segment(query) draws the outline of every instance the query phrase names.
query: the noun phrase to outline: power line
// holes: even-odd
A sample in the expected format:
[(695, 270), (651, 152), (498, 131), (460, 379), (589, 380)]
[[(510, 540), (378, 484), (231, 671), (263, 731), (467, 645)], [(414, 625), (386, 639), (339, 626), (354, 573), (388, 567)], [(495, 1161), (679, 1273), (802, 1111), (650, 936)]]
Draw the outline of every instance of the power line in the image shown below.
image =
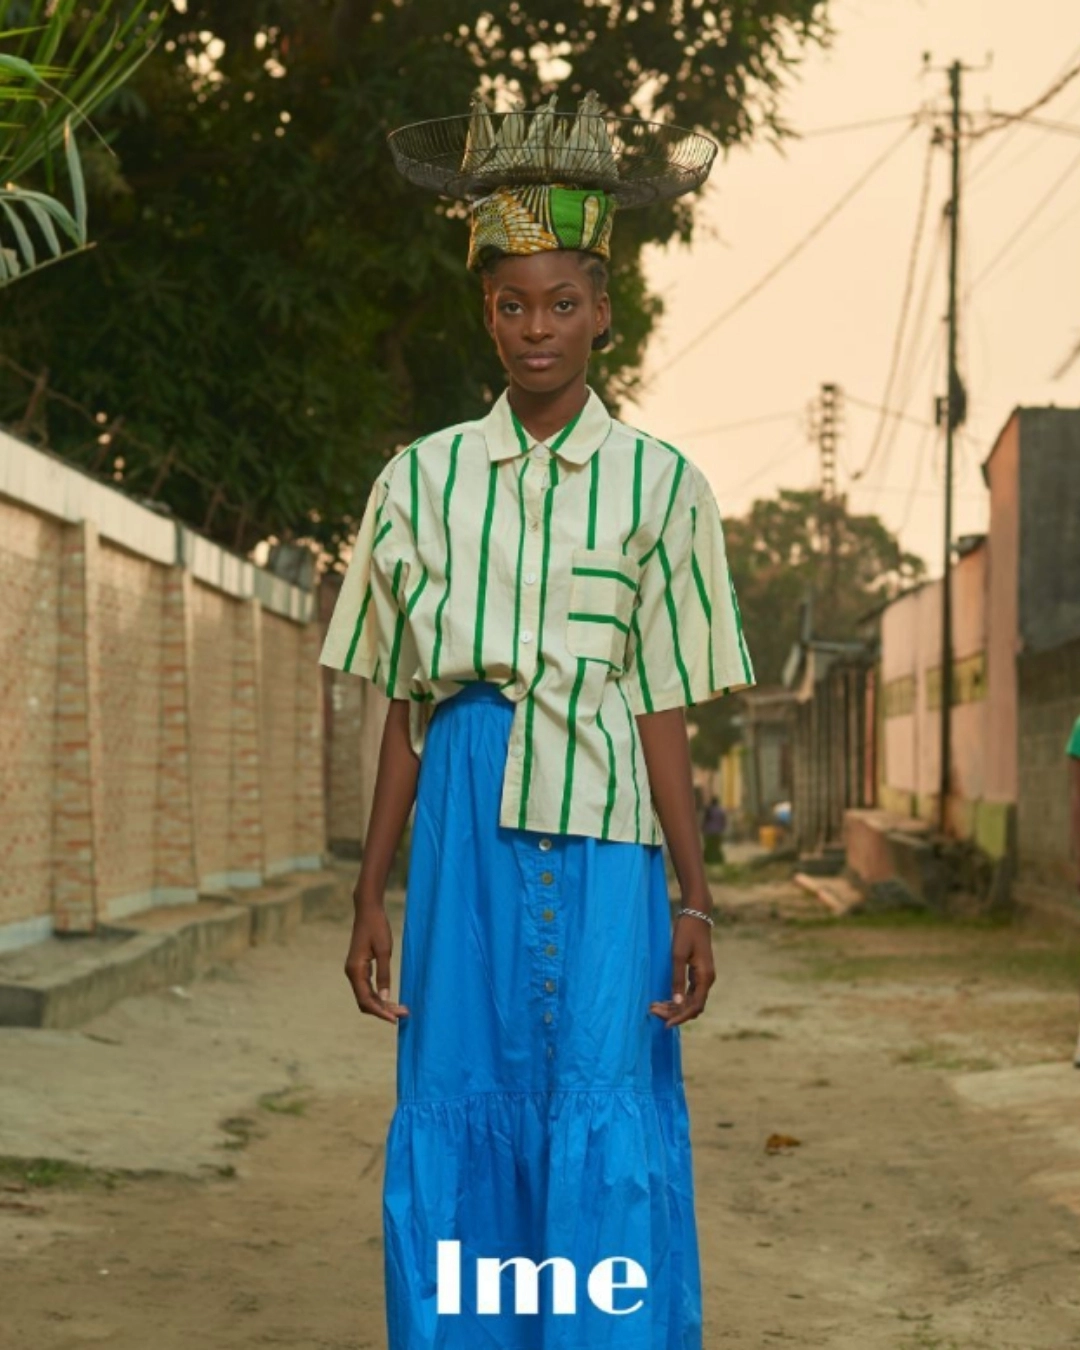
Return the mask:
[(992, 122), (978, 130), (967, 133), (969, 141), (974, 141), (1011, 124), (1024, 121), (1034, 112), (1048, 103), (1069, 84), (1080, 75), (1080, 63), (1070, 66), (1042, 95), (1022, 109), (1014, 113), (991, 113)]
[(967, 287), (965, 293), (965, 300), (975, 288), (991, 274), (1003, 258), (1007, 255), (1046, 206), (1057, 194), (1080, 165), (1080, 152), (1070, 162), (1063, 174), (1058, 177), (1048, 190), (1010, 235), (991, 259)]
[(869, 453), (862, 467), (852, 475), (853, 480), (862, 479), (876, 457), (887, 422), (888, 408), (898, 369), (914, 287), (919, 256), (921, 251), (931, 184), (935, 139), (932, 135), (928, 140), (915, 222), (899, 316), (894, 336), (889, 368), (878, 421)]
[(899, 534), (908, 527), (916, 496), (920, 491), (917, 486), (921, 472), (927, 444), (933, 428), (928, 427), (920, 438), (916, 454), (915, 467), (912, 476), (901, 522), (895, 533)]
[[(907, 414), (904, 410), (885, 406), (879, 403), (862, 399), (845, 390), (845, 398), (847, 402), (866, 410), (885, 415), (890, 418), (909, 423), (925, 428), (932, 428), (936, 425), (932, 421)], [(853, 480), (862, 477), (861, 473), (852, 474)]]
[(783, 462), (791, 458), (796, 451), (803, 452), (805, 445), (801, 430), (796, 432), (794, 437), (789, 439), (778, 455), (757, 469), (749, 476), (727, 491), (724, 495), (733, 495), (743, 490), (752, 483)]
[(802, 415), (800, 410), (788, 410), (790, 411), (765, 414), (736, 421), (675, 433), (671, 439), (676, 441), (728, 432), (800, 417)]
[[(987, 155), (975, 167), (968, 179), (968, 185), (973, 184), (982, 176), (989, 164), (997, 158), (1024, 124), (1023, 120), (1017, 120), (1007, 127), (1003, 135), (991, 146)], [(1074, 62), (1080, 55), (1080, 47), (1077, 47), (1070, 55), (1054, 80), (1058, 79), (1071, 68)], [(1034, 147), (1031, 145), (1018, 157), (1011, 162), (1014, 166)], [(1070, 105), (1066, 115), (1071, 114), (1080, 103)], [(1034, 144), (1043, 138), (1039, 137)]]
[(923, 334), (929, 299), (945, 234), (946, 218), (943, 214), (934, 243), (927, 260), (926, 271), (914, 321), (910, 330), (912, 337), (903, 363), (896, 399), (890, 407), (849, 395), (849, 401), (855, 405), (880, 414), (885, 413), (891, 419), (882, 462), (882, 478), (884, 479), (898, 440), (902, 423), (908, 423), (932, 430), (936, 423), (911, 415), (908, 410), (919, 380), (937, 348), (940, 337), (938, 326), (933, 326), (927, 335), (927, 341), (920, 346), (919, 341)]
[(1055, 122), (1036, 118), (1024, 117), (1018, 125), (1033, 127), (1047, 131), (1056, 132), (1074, 137), (1080, 137), (1080, 125), (1066, 122)]
[(793, 132), (798, 139), (804, 139), (851, 132), (904, 122), (912, 122), (919, 114), (906, 113), (859, 121), (851, 123), (828, 126)]
[(1054, 223), (1032, 240), (1027, 248), (1020, 253), (1018, 257), (1014, 257), (1004, 269), (998, 271), (997, 276), (999, 280), (1008, 275), (1013, 271), (1042, 246), (1048, 239), (1054, 235), (1080, 211), (1080, 202), (1076, 202), (1064, 213), (1058, 217)]
[(875, 175), (915, 130), (914, 122), (880, 155), (870, 165), (825, 215), (775, 264), (729, 306), (712, 320), (687, 343), (653, 373), (654, 378), (666, 372), (738, 312), (804, 251), (807, 246), (818, 236)]

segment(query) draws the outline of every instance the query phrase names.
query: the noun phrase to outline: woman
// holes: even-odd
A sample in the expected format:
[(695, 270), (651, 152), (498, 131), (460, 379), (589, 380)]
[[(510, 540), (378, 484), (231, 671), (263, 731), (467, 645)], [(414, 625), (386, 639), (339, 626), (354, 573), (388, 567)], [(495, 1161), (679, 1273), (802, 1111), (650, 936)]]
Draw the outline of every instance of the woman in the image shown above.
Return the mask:
[[(390, 699), (346, 969), (362, 1011), (397, 1026), (397, 1106), (387, 1135), (383, 1203), (389, 1350), (553, 1349), (701, 1350), (701, 1301), (688, 1122), (678, 1028), (701, 1013), (714, 977), (709, 893), (702, 868), (683, 707), (753, 681), (726, 565), (719, 514), (703, 474), (671, 447), (614, 419), (586, 383), (590, 353), (609, 339), (606, 268), (615, 194), (572, 183), (564, 163), (559, 183), (493, 184), (473, 206), (469, 263), (483, 278), (485, 319), (509, 383), (485, 417), (434, 433), (397, 454), (380, 473), (365, 512), (320, 660), (371, 679)], [(415, 800), (398, 1000), (391, 998), (391, 934), (382, 899), (391, 859)], [(663, 855), (666, 837), (684, 902), (672, 929)], [(586, 104), (568, 135), (595, 134), (605, 121)], [(474, 117), (467, 155), (500, 141)]]

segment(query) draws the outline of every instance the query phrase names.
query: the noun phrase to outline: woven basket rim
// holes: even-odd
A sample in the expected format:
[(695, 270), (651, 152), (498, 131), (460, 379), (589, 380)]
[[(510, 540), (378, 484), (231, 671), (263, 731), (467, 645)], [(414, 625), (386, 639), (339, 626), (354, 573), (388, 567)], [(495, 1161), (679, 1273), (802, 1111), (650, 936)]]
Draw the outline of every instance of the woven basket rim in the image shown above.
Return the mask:
[[(700, 186), (708, 176), (720, 148), (718, 141), (701, 132), (675, 124), (600, 112), (596, 114), (618, 138), (611, 148), (616, 168), (628, 165), (636, 169), (632, 175), (615, 177), (599, 174), (547, 173), (538, 167), (532, 173), (522, 166), (462, 171), (460, 159), (454, 163), (455, 151), (464, 151), (472, 114), (460, 114), (411, 122), (388, 133), (387, 140), (399, 171), (410, 181), (456, 199), (474, 200), (500, 186), (523, 185), (557, 181), (569, 186), (608, 192), (622, 206), (641, 206), (682, 195)], [(425, 130), (437, 136), (439, 129), (456, 133), (461, 146), (449, 143), (425, 156), (410, 153), (402, 144)], [(545, 116), (567, 122), (576, 121), (580, 113), (538, 109), (521, 110), (518, 115), (529, 121), (543, 111)], [(679, 146), (692, 162), (682, 163), (667, 152)], [(651, 152), (640, 150), (653, 137)], [(631, 134), (624, 139), (619, 128), (630, 128)]]

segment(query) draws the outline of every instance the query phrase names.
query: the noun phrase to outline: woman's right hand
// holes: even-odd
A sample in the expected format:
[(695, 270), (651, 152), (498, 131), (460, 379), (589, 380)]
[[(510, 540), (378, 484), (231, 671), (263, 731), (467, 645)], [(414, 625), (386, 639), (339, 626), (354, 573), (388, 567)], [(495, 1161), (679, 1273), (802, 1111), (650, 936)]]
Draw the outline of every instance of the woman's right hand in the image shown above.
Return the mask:
[[(381, 904), (370, 902), (357, 906), (345, 971), (361, 1011), (396, 1024), (400, 1016), (409, 1016), (409, 1008), (390, 1000), (390, 963), (392, 951), (392, 933), (384, 908)], [(371, 977), (371, 964), (375, 962), (375, 984), (373, 988)]]

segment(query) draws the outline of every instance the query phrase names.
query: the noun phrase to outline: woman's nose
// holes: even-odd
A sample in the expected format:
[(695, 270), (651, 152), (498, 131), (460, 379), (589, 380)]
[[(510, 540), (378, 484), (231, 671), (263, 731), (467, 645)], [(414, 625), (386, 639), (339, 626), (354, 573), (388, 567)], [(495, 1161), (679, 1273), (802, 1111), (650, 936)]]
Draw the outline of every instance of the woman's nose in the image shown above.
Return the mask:
[(535, 339), (544, 338), (550, 336), (550, 330), (548, 325), (546, 312), (542, 309), (529, 312), (526, 322), (526, 332), (529, 337)]

